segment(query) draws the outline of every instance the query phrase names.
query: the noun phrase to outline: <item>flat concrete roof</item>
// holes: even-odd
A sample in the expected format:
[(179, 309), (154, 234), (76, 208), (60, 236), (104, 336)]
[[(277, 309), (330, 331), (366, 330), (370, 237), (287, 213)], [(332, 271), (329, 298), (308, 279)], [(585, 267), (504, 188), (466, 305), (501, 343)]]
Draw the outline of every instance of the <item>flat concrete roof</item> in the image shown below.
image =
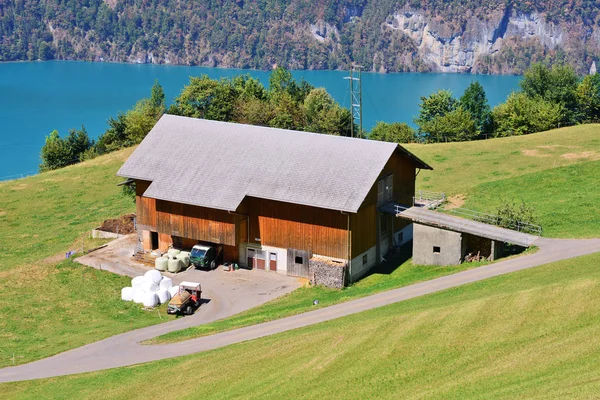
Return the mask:
[(540, 237), (538, 236), (503, 228), (468, 219), (446, 214), (441, 212), (433, 211), (417, 207), (411, 207), (398, 213), (397, 216), (421, 224), (469, 234), (490, 239), (513, 244), (524, 247), (528, 247)]

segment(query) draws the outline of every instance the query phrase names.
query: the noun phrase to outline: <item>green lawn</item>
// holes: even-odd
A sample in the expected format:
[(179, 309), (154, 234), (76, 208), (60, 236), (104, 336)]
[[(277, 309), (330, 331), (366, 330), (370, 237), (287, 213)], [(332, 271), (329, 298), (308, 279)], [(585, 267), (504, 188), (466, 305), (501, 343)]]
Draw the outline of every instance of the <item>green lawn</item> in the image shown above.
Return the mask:
[(158, 397), (218, 399), (227, 398), (343, 398), (368, 399), (427, 398), (436, 399), (459, 398), (529, 398), (552, 399), (596, 398), (600, 392), (600, 340), (600, 254), (597, 253), (487, 280), (308, 327), (195, 355), (83, 375), (1, 385), (2, 398), (154, 398)]
[(595, 161), (564, 167), (560, 167), (507, 179), (481, 184), (469, 190), (465, 208), (483, 211), (493, 212), (503, 199), (523, 201), (534, 208), (544, 230), (543, 235), (547, 237), (580, 238), (600, 237), (600, 161)]
[(123, 179), (114, 176), (117, 170), (133, 149), (128, 149), (81, 164), (19, 180), (0, 183), (0, 242), (3, 254), (0, 266), (0, 368), (14, 364), (25, 363), (127, 331), (168, 320), (165, 314), (143, 312), (140, 307), (120, 300), (120, 288), (130, 285), (130, 279), (85, 267), (68, 261), (60, 261), (67, 250), (81, 251), (82, 243), (88, 249), (97, 245), (99, 241), (88, 239), (89, 231), (106, 219), (133, 212), (135, 208), (132, 200), (121, 195), (121, 189), (115, 185)]
[(450, 196), (467, 193), (470, 189), (482, 183), (495, 181), (564, 166), (596, 160), (600, 160), (600, 124), (590, 124), (564, 128), (528, 135), (469, 142), (432, 144), (423, 145), (411, 144), (404, 146), (433, 167), (434, 171), (421, 171), (418, 176), (417, 188), (443, 192)]

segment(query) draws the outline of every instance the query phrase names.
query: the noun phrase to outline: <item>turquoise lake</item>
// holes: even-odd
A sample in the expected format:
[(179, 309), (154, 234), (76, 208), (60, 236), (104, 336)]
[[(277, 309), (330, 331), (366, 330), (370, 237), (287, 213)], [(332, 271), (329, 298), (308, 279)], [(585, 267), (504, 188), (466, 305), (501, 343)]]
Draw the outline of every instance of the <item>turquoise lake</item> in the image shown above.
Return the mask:
[[(0, 181), (36, 173), (39, 162), (39, 154), (46, 135), (56, 128), (63, 137), (70, 128), (78, 128), (84, 125), (91, 137), (95, 138), (105, 130), (107, 119), (131, 108), (138, 99), (149, 96), (151, 86), (157, 78), (165, 90), (168, 104), (172, 101), (192, 76), (207, 75), (212, 78), (227, 77), (248, 73), (260, 79), (264, 84), (268, 83), (268, 72), (217, 68), (59, 61), (44, 62), (0, 63), (0, 152)], [(457, 98), (472, 81), (478, 81), (484, 86), (491, 107), (503, 102), (510, 92), (518, 88), (519, 77), (457, 74), (430, 74), (407, 73), (387, 74), (363, 73), (363, 126), (368, 130), (378, 121), (392, 122), (397, 121), (413, 124), (412, 120), (417, 115), (420, 96), (426, 96), (440, 89), (450, 89)], [(316, 87), (325, 87), (339, 103), (347, 108), (349, 101), (347, 71), (293, 71), (296, 80), (303, 78)]]

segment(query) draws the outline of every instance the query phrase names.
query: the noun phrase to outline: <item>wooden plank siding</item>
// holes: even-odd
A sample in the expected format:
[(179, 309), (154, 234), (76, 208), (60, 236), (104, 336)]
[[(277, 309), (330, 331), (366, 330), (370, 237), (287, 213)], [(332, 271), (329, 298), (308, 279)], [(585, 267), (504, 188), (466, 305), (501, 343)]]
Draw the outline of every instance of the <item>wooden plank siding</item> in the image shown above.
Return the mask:
[(157, 228), (159, 232), (171, 235), (232, 246), (236, 246), (235, 219), (235, 215), (230, 214), (225, 211), (159, 200), (156, 201), (157, 214)]
[[(390, 158), (384, 167), (377, 180), (371, 188), (357, 213), (351, 215), (351, 227), (352, 259), (365, 252), (377, 244), (377, 229), (378, 225), (377, 220), (379, 214), (377, 210), (377, 182), (389, 174), (393, 174), (393, 180), (394, 200), (403, 204), (412, 205), (415, 187), (415, 177), (416, 169), (411, 159), (397, 150)], [(392, 235), (396, 227), (388, 229), (390, 244), (392, 244)], [(394, 222), (388, 220), (390, 228)]]
[(147, 230), (156, 231), (157, 225), (156, 200), (155, 199), (143, 197), (143, 194), (152, 182), (146, 181), (136, 180), (136, 223)]
[(347, 259), (348, 231), (348, 216), (338, 211), (282, 202), (247, 197), (237, 210), (241, 213), (249, 213), (250, 233), (249, 242), (262, 245), (288, 249), (304, 250), (314, 254), (343, 259)]

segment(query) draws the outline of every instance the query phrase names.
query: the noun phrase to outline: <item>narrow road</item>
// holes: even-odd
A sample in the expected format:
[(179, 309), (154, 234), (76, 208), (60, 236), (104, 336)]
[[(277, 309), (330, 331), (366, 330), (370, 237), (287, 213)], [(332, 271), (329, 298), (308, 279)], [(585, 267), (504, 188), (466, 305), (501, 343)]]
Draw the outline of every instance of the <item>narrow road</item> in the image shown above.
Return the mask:
[(0, 369), (0, 382), (8, 382), (52, 377), (100, 370), (125, 366), (196, 353), (279, 333), (338, 318), (462, 285), (560, 260), (571, 258), (600, 251), (600, 239), (578, 240), (548, 239), (540, 238), (535, 244), (541, 249), (533, 254), (503, 261), (494, 264), (415, 284), (309, 312), (269, 322), (177, 343), (151, 346), (140, 345), (139, 342), (173, 330), (180, 329), (182, 325), (175, 325), (168, 323), (137, 330), (116, 336), (50, 357), (42, 360), (19, 366)]

